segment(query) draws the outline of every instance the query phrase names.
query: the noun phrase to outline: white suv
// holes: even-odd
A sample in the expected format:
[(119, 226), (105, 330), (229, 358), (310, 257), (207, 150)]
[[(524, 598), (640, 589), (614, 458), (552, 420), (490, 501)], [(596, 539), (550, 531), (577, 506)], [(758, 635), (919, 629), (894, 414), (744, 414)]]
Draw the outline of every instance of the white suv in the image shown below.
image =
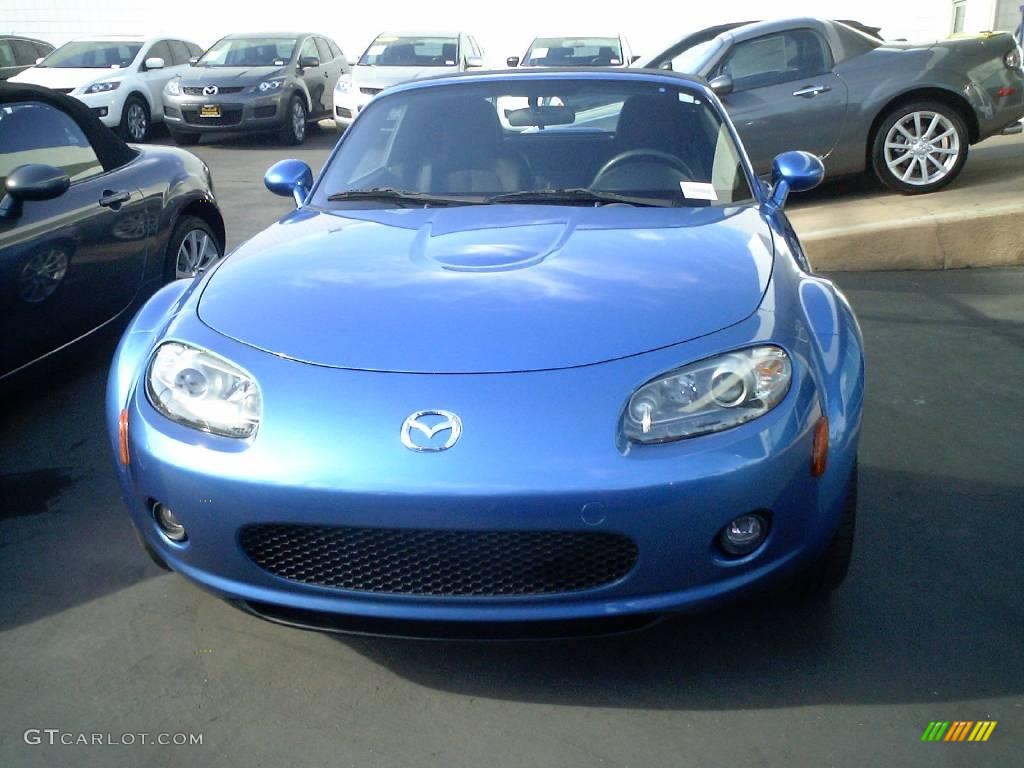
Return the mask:
[(372, 98), (387, 87), (420, 78), (483, 67), (483, 51), (473, 35), (454, 32), (446, 34), (403, 35), (383, 34), (377, 36), (352, 69), (351, 74), (340, 78), (334, 90), (334, 117), (339, 128), (345, 129)]
[(509, 68), (526, 67), (608, 67), (623, 68), (627, 67), (639, 58), (633, 52), (626, 38), (620, 34), (588, 37), (538, 37), (534, 39), (526, 53), (521, 59), (517, 56), (509, 57), (506, 63)]
[(163, 120), (162, 91), (171, 78), (181, 75), (191, 59), (202, 54), (202, 49), (192, 41), (163, 37), (148, 39), (129, 36), (98, 36), (72, 41), (62, 46), (28, 69), (11, 78), (9, 82), (41, 85), (71, 95), (88, 105), (104, 124), (119, 131), (126, 140), (137, 142), (146, 141), (151, 123)]

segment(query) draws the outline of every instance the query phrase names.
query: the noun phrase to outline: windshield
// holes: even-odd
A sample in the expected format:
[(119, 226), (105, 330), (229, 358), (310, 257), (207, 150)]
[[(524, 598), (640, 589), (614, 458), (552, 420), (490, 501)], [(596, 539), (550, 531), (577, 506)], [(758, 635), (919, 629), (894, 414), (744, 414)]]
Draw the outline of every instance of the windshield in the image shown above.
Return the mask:
[(449, 67), (457, 65), (459, 56), (458, 37), (424, 37), (381, 35), (375, 39), (357, 63), (362, 66), (399, 67)]
[(710, 57), (718, 51), (722, 44), (720, 40), (716, 38), (698, 44), (683, 51), (671, 59), (671, 71), (693, 74), (699, 73)]
[(338, 151), (324, 171), (313, 202), (328, 207), (385, 207), (445, 204), (523, 203), (579, 205), (621, 204), (669, 206), (727, 205), (751, 200), (752, 193), (739, 152), (716, 109), (695, 90), (651, 81), (516, 79), (447, 85), (387, 94), (370, 103), (345, 136)]
[(290, 60), (297, 42), (295, 38), (285, 37), (280, 38), (262, 37), (260, 38), (226, 38), (219, 41), (200, 58), (195, 66), (206, 67), (278, 67), (286, 65)]
[(77, 41), (68, 43), (53, 52), (38, 66), (60, 68), (122, 68), (130, 66), (142, 47), (142, 42)]
[(614, 37), (600, 38), (536, 38), (530, 48), (523, 62), (523, 66), (554, 67), (615, 66), (623, 64), (622, 51), (619, 39)]

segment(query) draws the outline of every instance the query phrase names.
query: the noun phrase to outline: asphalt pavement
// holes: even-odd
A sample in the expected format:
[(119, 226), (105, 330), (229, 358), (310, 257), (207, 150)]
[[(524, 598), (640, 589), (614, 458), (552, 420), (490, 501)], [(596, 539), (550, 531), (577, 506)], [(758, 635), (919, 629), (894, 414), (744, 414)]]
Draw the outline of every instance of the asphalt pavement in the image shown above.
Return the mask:
[[(1024, 625), (1024, 452), (1024, 413), (1019, 394), (1024, 373), (1024, 268), (935, 272), (835, 274), (859, 314), (868, 347), (868, 397), (861, 453), (860, 513), (854, 559), (848, 581), (829, 603), (817, 606), (764, 597), (709, 614), (673, 619), (639, 634), (610, 638), (514, 644), (427, 642), (339, 637), (288, 629), (254, 619), (151, 564), (137, 546), (121, 503), (103, 425), (102, 399), (112, 342), (103, 342), (35, 381), (0, 407), (0, 766), (489, 766), (1018, 766), (1024, 741), (1024, 668), (1020, 663)], [(197, 148), (213, 169), (233, 245), (288, 211), (290, 203), (261, 190), (262, 171), (280, 157), (301, 156), (318, 170), (336, 136), (327, 130), (296, 151), (258, 140), (226, 139)], [(996, 720), (998, 724), (987, 743), (921, 743), (922, 732), (932, 720)], [(141, 745), (141, 734), (201, 734), (202, 745)], [(135, 744), (59, 744), (62, 735), (94, 735)], [(26, 744), (27, 730), (38, 729), (40, 744)], [(53, 746), (45, 729), (60, 729)], [(827, 193), (855, 199), (860, 191)]]

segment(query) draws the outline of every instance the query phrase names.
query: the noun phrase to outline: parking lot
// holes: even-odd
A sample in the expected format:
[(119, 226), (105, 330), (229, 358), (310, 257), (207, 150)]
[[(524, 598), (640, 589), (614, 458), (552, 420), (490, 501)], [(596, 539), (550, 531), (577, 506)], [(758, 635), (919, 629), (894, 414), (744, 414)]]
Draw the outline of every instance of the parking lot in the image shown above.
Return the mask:
[[(0, 765), (322, 765), (369, 766), (770, 765), (1013, 765), (1024, 737), (1024, 674), (1018, 661), (1024, 624), (1024, 565), (1017, 549), (1024, 538), (1024, 470), (1019, 447), (1024, 421), (1017, 390), (1024, 375), (1024, 268), (968, 271), (836, 274), (863, 323), (868, 356), (868, 400), (861, 452), (860, 520), (851, 576), (828, 605), (807, 605), (767, 596), (712, 614), (675, 618), (634, 636), (534, 643), (464, 643), (337, 637), (283, 628), (251, 617), (150, 564), (136, 543), (121, 502), (103, 423), (103, 390), (113, 341), (105, 342), (13, 397), (0, 412), (0, 654), (5, 672), (0, 679)], [(282, 148), (269, 139), (225, 138), (195, 148), (212, 167), (232, 248), (291, 207), (262, 189), (262, 172), (279, 158), (295, 155), (318, 170), (338, 135), (326, 124), (299, 148)], [(68, 746), (24, 743), (28, 728), (78, 733), (202, 733), (201, 746)], [(920, 735), (931, 720), (998, 720), (987, 744), (924, 744)], [(854, 181), (824, 189), (804, 205), (865, 199), (877, 193)]]

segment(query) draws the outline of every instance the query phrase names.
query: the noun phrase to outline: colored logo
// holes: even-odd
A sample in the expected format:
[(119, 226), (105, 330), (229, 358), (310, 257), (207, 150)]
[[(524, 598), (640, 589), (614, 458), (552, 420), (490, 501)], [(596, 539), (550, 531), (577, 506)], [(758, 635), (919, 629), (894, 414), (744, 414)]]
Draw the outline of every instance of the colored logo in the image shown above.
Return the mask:
[(981, 742), (988, 741), (998, 721), (931, 721), (921, 736), (921, 741), (926, 742), (944, 741), (949, 742)]

